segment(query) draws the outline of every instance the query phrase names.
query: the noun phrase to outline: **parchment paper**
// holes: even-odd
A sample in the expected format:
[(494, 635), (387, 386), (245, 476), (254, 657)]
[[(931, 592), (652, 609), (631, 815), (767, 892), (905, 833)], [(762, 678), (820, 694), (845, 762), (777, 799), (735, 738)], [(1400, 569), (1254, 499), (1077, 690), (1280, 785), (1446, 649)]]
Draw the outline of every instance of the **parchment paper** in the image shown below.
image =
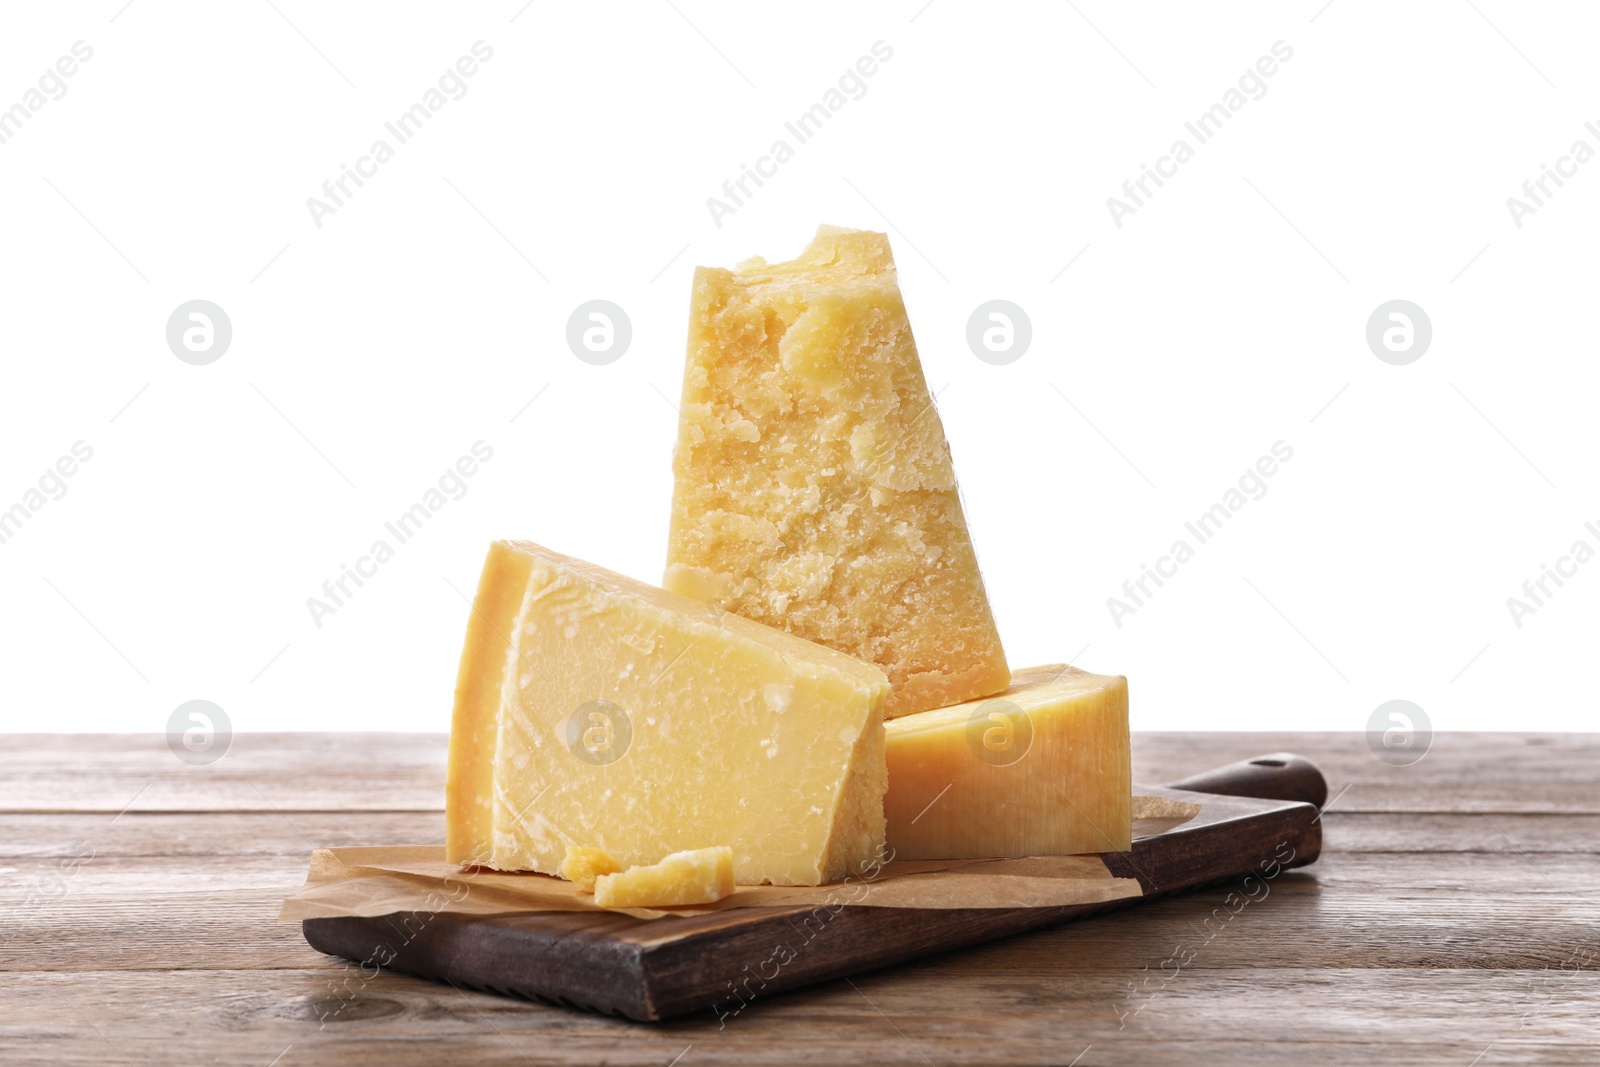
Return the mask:
[[(446, 863), (442, 846), (317, 848), (304, 887), (285, 901), (279, 917), (281, 923), (336, 916), (375, 916), (409, 912), (428, 917), (439, 912), (483, 915), (522, 912), (615, 910), (639, 918), (693, 915), (740, 907), (791, 906), (873, 906), (953, 909), (1055, 906), (1106, 901), (1141, 895), (1137, 880), (1114, 877), (1098, 855), (1050, 856), (1000, 860), (895, 861), (836, 883), (815, 887), (739, 886), (734, 894), (714, 904), (663, 909), (601, 909), (564, 879), (536, 873), (507, 873)], [(1166, 798), (1134, 796), (1134, 839), (1160, 834), (1193, 818), (1200, 806)]]

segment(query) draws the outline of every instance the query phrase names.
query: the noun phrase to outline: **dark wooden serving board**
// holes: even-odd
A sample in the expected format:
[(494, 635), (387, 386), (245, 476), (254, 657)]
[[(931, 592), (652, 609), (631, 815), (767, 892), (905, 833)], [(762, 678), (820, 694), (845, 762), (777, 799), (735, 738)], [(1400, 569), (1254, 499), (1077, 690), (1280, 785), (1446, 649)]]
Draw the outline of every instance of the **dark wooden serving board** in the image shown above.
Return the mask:
[[(1161, 834), (1137, 840), (1131, 852), (1102, 855), (1113, 875), (1138, 879), (1144, 895), (1110, 902), (1056, 907), (989, 909), (924, 909), (845, 905), (810, 936), (796, 936), (812, 907), (736, 908), (698, 916), (643, 920), (616, 913), (550, 912), (489, 916), (438, 914), (419, 929), (400, 930), (398, 916), (319, 918), (302, 923), (307, 942), (324, 953), (475, 988), (648, 1021), (699, 1011), (719, 1016), (780, 991), (969, 946), (1253, 872), (1265, 877), (1315, 861), (1321, 849), (1320, 805), (1326, 798), (1325, 780), (1313, 763), (1283, 752), (1223, 767), (1164, 787), (1136, 787), (1136, 792), (1199, 803), (1197, 817)], [(756, 973), (779, 944), (802, 945), (770, 978)]]

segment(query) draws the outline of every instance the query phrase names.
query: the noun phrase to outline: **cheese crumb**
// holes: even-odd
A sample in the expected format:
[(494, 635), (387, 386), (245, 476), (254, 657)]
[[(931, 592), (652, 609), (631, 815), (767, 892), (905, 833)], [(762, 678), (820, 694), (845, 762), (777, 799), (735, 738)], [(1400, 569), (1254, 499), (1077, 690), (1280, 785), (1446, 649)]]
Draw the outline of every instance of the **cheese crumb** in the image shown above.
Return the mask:
[(599, 907), (659, 907), (713, 903), (735, 892), (731, 846), (716, 846), (670, 854), (655, 864), (634, 866), (622, 872), (602, 875), (594, 882), (595, 902)]
[(568, 845), (560, 869), (560, 876), (574, 883), (580, 893), (594, 893), (598, 877), (619, 873), (623, 868), (605, 851), (598, 848)]

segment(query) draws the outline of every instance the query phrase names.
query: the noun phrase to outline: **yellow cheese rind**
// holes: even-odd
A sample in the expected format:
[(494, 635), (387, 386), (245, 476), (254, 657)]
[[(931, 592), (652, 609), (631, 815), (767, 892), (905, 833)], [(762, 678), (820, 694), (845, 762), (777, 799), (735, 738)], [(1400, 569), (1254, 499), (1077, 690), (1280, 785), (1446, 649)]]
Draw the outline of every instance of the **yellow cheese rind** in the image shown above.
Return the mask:
[(561, 877), (573, 882), (580, 892), (593, 894), (597, 878), (620, 872), (623, 868), (605, 850), (584, 846), (568, 846), (558, 872)]
[[(486, 864), (497, 869), (557, 873), (569, 844), (601, 848), (625, 867), (651, 863), (667, 853), (704, 846), (707, 840), (729, 842), (741, 882), (815, 886), (871, 865), (883, 844), (882, 796), (886, 788), (882, 723), (888, 680), (872, 664), (527, 542), (501, 542), (490, 559), (509, 553), (527, 563), (493, 714), (497, 727), (488, 797), (492, 812)], [(477, 798), (456, 795), (450, 817), (474, 811)]]
[(601, 876), (594, 885), (595, 905), (602, 907), (661, 907), (713, 903), (733, 894), (735, 886), (732, 849), (726, 845), (672, 853), (654, 864), (631, 867), (625, 871)]
[(493, 819), (493, 761), (497, 739), (500, 696), (517, 617), (527, 584), (532, 559), (511, 550), (505, 542), (495, 542), (489, 548), (468, 623), (457, 679), (446, 783), (446, 853), (449, 863), (486, 864), (489, 858)]
[(889, 846), (896, 859), (1006, 858), (1128, 850), (1131, 846), (1131, 765), (1126, 678), (1096, 675), (1059, 664), (1015, 672), (1011, 688), (1001, 695), (896, 719), (886, 724), (889, 789), (885, 801)]
[(886, 714), (891, 717), (1000, 692), (1010, 678), (965, 521), (947, 443), (922, 372), (886, 235), (824, 227), (800, 257), (789, 263), (747, 262), (737, 271), (700, 267), (694, 280), (665, 586), (878, 664), (893, 685)]

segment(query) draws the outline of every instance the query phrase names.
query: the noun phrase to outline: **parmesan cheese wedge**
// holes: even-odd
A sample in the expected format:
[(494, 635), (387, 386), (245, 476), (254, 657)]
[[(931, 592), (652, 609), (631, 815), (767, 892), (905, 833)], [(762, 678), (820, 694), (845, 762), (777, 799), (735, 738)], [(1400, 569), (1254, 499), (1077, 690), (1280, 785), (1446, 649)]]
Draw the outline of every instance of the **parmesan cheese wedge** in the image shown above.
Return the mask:
[(872, 863), (883, 843), (886, 777), (882, 713), (889, 686), (881, 670), (852, 657), (528, 542), (500, 541), (491, 545), (468, 626), (458, 682), (447, 787), (447, 855), (452, 862), (557, 874), (570, 846), (599, 848), (625, 869), (713, 842), (727, 842), (742, 882), (819, 885)]
[(886, 724), (890, 789), (885, 800), (889, 845), (896, 859), (1009, 858), (1128, 850), (1132, 839), (1132, 786), (1126, 678), (1096, 675), (1056, 663), (1014, 673), (1012, 686), (1002, 695), (896, 719)]
[(967, 528), (945, 435), (922, 371), (886, 234), (825, 227), (792, 263), (749, 261), (734, 271), (701, 267), (693, 284), (665, 587), (725, 606), (736, 613), (878, 664), (893, 684), (886, 715), (893, 717), (1005, 690), (1010, 677)]

